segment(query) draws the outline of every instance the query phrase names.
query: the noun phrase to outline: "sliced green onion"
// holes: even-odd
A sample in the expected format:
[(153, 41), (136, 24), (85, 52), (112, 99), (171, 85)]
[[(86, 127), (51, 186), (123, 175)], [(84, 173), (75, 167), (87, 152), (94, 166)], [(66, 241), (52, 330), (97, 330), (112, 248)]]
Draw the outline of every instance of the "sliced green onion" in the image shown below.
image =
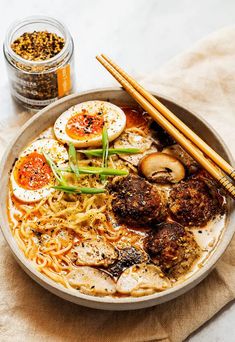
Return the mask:
[(75, 148), (73, 144), (70, 141), (69, 146), (69, 163), (70, 167), (74, 173), (75, 173), (78, 178), (79, 175), (79, 171), (77, 157), (77, 153)]
[(67, 185), (67, 183), (62, 174), (61, 173), (60, 169), (57, 167), (53, 161), (49, 156), (49, 155), (44, 152), (43, 153), (43, 154), (54, 175), (55, 177), (61, 185)]
[[(135, 154), (143, 152), (140, 149), (136, 148), (109, 148), (108, 151), (108, 155), (121, 154)], [(91, 156), (102, 157), (103, 153), (103, 150), (101, 149), (89, 149), (85, 150), (78, 150), (78, 152), (82, 153), (88, 156)]]
[[(108, 134), (106, 126), (104, 124), (102, 132), (102, 167), (107, 167), (108, 161), (108, 155), (109, 145)], [(106, 178), (106, 176), (102, 174), (103, 175), (100, 175), (101, 180), (104, 181)]]
[[(89, 174), (108, 175), (127, 175), (130, 173), (126, 170), (119, 170), (111, 168), (96, 167), (92, 167), (86, 166), (84, 167), (78, 167), (80, 175), (81, 174)], [(73, 172), (71, 168), (69, 167), (67, 168), (60, 168), (59, 170), (62, 172)]]
[(130, 173), (126, 170), (119, 170), (111, 168), (93, 167), (81, 167), (80, 170), (81, 173), (93, 174), (108, 175), (127, 175)]
[(60, 186), (53, 186), (54, 189), (68, 193), (85, 194), (95, 194), (104, 193), (106, 190), (102, 188), (88, 188), (84, 187), (78, 188), (79, 187), (69, 186), (62, 185)]
[(107, 167), (108, 155), (109, 145), (108, 134), (106, 126), (103, 127), (102, 136), (102, 165), (103, 167)]
[[(51, 158), (44, 152), (43, 153), (43, 154), (47, 162), (51, 168), (53, 173), (59, 184), (58, 186), (53, 186), (54, 189), (66, 192), (67, 193), (88, 194), (95, 194), (104, 193), (106, 190), (102, 188), (95, 188), (77, 187), (68, 185), (61, 172), (66, 171), (67, 173), (67, 170), (59, 169), (55, 164)], [(69, 172), (73, 172), (75, 173), (71, 167), (71, 163), (69, 169), (68, 167)], [(74, 152), (71, 148), (72, 154), (74, 153)], [(113, 169), (115, 171), (119, 171), (114, 169)], [(73, 166), (75, 165), (72, 162)], [(79, 169), (78, 167), (78, 171), (79, 173)], [(94, 169), (93, 172), (94, 174)]]

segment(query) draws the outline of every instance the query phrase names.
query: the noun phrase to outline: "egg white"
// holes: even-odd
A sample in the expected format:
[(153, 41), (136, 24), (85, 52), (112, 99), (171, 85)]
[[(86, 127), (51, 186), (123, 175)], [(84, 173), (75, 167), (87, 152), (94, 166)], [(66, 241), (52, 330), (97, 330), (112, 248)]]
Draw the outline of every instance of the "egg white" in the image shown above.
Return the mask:
[(102, 146), (102, 134), (90, 137), (89, 138), (89, 133), (85, 139), (74, 139), (66, 133), (66, 126), (69, 119), (73, 116), (79, 113), (82, 113), (82, 110), (86, 110), (88, 114), (95, 114), (99, 112), (102, 112), (104, 116), (104, 121), (107, 128), (108, 136), (110, 141), (114, 140), (121, 134), (124, 129), (126, 125), (126, 116), (124, 112), (117, 106), (113, 104), (108, 102), (95, 100), (96, 101), (89, 101), (81, 103), (72, 107), (63, 113), (56, 121), (54, 125), (54, 132), (58, 140), (64, 143), (72, 142), (76, 147)]
[(43, 153), (44, 152), (52, 159), (57, 166), (61, 166), (68, 161), (68, 154), (66, 149), (64, 146), (54, 139), (38, 139), (28, 146), (20, 155), (18, 160), (15, 165), (11, 174), (11, 184), (13, 193), (16, 198), (23, 202), (29, 203), (33, 202), (37, 202), (43, 198), (47, 197), (55, 190), (51, 187), (51, 183), (39, 189), (35, 190), (29, 190), (21, 187), (16, 181), (14, 176), (14, 172), (20, 159), (33, 152)]

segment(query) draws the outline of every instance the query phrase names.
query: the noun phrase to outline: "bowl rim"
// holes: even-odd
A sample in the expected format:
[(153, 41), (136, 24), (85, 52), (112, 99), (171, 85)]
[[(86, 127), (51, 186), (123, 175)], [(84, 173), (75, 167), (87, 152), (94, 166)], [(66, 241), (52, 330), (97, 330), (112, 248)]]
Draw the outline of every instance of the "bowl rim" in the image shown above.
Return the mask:
[[(114, 306), (111, 310), (115, 310), (115, 305), (126, 304), (145, 303), (155, 301), (152, 305), (156, 305), (167, 301), (177, 297), (183, 294), (191, 289), (204, 279), (213, 268), (225, 251), (230, 243), (235, 231), (235, 225), (232, 229), (226, 229), (222, 237), (220, 242), (204, 266), (183, 282), (171, 288), (161, 292), (157, 292), (153, 294), (139, 297), (131, 297), (119, 298), (95, 296), (84, 294), (78, 290), (65, 288), (37, 270), (33, 265), (31, 261), (26, 258), (18, 245), (11, 232), (9, 225), (3, 225), (1, 221), (0, 225), (3, 235), (17, 261), (28, 275), (45, 288), (51, 292), (69, 301), (76, 303), (76, 300), (82, 299), (83, 303), (79, 302), (81, 305), (93, 307), (92, 303), (102, 304), (111, 304)], [(78, 97), (94, 94), (98, 92), (126, 92), (120, 87), (107, 87), (105, 88), (97, 88), (69, 95), (47, 106), (34, 115), (19, 129), (16, 135), (11, 141), (4, 152), (3, 156), (0, 163), (0, 176), (4, 171), (4, 167), (11, 151), (19, 138), (28, 128), (32, 123), (51, 109), (62, 103)], [(216, 131), (199, 115), (173, 99), (166, 96), (150, 90), (151, 94), (155, 96), (166, 100), (189, 112), (198, 118), (219, 140), (221, 145), (228, 157), (230, 163), (234, 164), (232, 156), (226, 145)], [(230, 219), (228, 213), (226, 228), (228, 228)], [(147, 307), (148, 305), (143, 306)]]

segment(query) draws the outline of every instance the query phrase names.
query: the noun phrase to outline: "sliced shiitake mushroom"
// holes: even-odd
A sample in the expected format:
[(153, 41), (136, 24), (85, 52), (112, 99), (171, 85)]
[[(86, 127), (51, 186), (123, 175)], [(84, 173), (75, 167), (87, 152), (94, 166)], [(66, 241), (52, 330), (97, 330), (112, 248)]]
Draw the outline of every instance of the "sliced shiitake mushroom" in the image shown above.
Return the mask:
[(146, 252), (142, 249), (134, 247), (135, 246), (130, 246), (119, 250), (119, 257), (117, 261), (106, 270), (111, 273), (113, 276), (117, 277), (127, 268), (135, 264), (138, 264), (143, 262), (147, 260), (148, 256)]
[(82, 266), (74, 270), (72, 270), (67, 276), (68, 281), (71, 286), (77, 289), (86, 294), (97, 295), (103, 296), (106, 295), (110, 295), (116, 292), (116, 287), (115, 283), (111, 277), (106, 273), (100, 270), (90, 267)]
[(139, 167), (140, 172), (150, 181), (158, 183), (177, 183), (185, 177), (185, 170), (183, 164), (176, 158), (165, 153), (159, 152), (146, 155), (140, 162)]
[(106, 267), (111, 264), (118, 258), (118, 254), (113, 245), (106, 241), (100, 238), (95, 240), (91, 239), (87, 239), (81, 242), (75, 246), (73, 248), (70, 252), (72, 259), (76, 265), (91, 266), (102, 266)]
[(117, 285), (117, 291), (123, 294), (129, 294), (136, 297), (151, 294), (155, 292), (159, 292), (164, 290), (170, 287), (171, 283), (167, 277), (163, 275), (160, 268), (154, 265), (142, 263), (143, 264), (134, 265), (127, 269), (123, 272), (118, 280)]

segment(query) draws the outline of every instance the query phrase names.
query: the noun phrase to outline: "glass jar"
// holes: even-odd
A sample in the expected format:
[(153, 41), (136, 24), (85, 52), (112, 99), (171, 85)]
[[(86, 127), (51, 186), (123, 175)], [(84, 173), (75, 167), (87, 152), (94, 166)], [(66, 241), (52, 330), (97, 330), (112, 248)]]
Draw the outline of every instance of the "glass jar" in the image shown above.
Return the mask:
[[(38, 110), (44, 107), (62, 97), (71, 93), (73, 88), (73, 58), (74, 46), (72, 38), (67, 28), (58, 21), (50, 17), (38, 16), (26, 18), (13, 24), (8, 30), (4, 44), (4, 53), (7, 64), (8, 73), (11, 92), (14, 98), (26, 107), (32, 109)], [(14, 52), (11, 46), (15, 40), (25, 33), (31, 33), (35, 31), (44, 31), (55, 34), (64, 39), (64, 45), (60, 52), (51, 58), (37, 61), (25, 59)]]

